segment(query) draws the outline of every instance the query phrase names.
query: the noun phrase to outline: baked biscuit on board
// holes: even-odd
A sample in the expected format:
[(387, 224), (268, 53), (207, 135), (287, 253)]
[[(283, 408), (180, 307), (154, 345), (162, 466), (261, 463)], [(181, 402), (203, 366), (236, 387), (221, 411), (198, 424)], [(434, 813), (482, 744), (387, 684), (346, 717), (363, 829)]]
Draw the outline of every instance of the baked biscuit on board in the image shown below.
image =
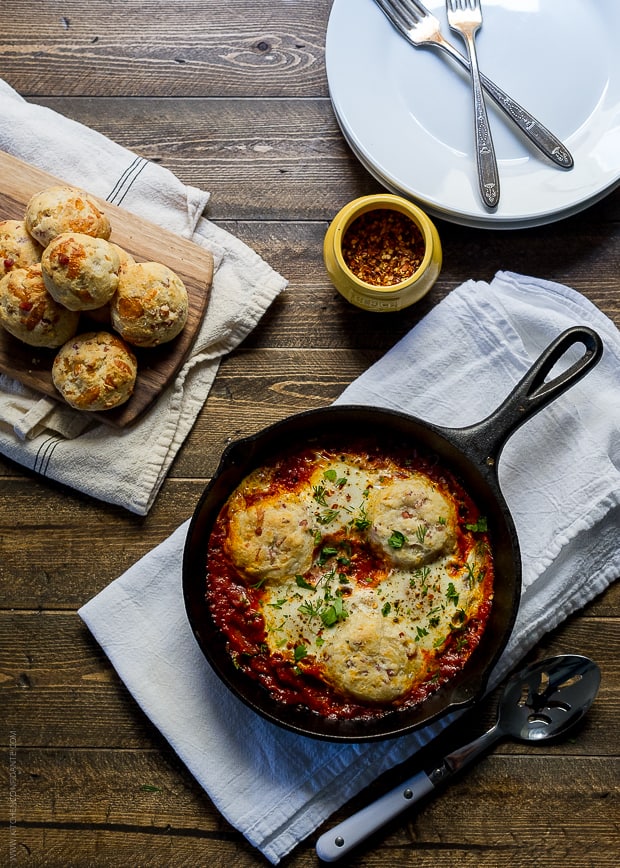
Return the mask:
[(64, 185), (50, 187), (36, 193), (31, 197), (26, 207), (25, 218), (26, 227), (31, 235), (45, 248), (57, 235), (71, 231), (108, 239), (111, 233), (110, 221), (90, 196), (79, 188)]
[(173, 339), (182, 331), (187, 320), (189, 305), (186, 287), (178, 275), (165, 265), (155, 262), (143, 262), (123, 267), (120, 272), (117, 291), (111, 302), (111, 314), (113, 327), (128, 343), (140, 347), (154, 347)]
[(0, 222), (0, 278), (6, 274), (14, 268), (26, 268), (41, 261), (43, 247), (29, 235), (24, 220), (5, 220)]
[(40, 347), (55, 348), (60, 346), (76, 334), (80, 317), (79, 313), (69, 310), (54, 300), (45, 287), (42, 275), (41, 265), (38, 263), (27, 268), (14, 268), (0, 280), (0, 324), (12, 335), (28, 345)]
[(137, 362), (135, 356), (120, 338), (104, 331), (83, 333), (66, 342), (56, 355), (52, 368), (52, 379), (55, 387), (68, 404), (76, 409), (84, 411), (98, 411), (111, 409), (126, 402), (133, 393), (137, 372)]
[(81, 233), (71, 232), (59, 235), (45, 248), (42, 258), (43, 278), (50, 294), (60, 303), (72, 310), (90, 310), (99, 308), (109, 302), (118, 288), (120, 262), (116, 247), (105, 239), (92, 237)]

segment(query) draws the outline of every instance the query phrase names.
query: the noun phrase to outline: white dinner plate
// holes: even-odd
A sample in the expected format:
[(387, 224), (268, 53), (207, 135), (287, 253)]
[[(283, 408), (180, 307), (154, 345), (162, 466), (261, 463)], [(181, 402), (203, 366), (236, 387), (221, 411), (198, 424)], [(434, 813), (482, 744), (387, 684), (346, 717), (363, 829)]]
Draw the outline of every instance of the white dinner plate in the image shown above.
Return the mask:
[[(480, 69), (559, 137), (572, 153), (575, 165), (567, 171), (545, 159), (489, 98), (487, 102), (500, 174), (501, 200), (496, 210), (489, 213), (479, 198), (473, 142), (473, 107), (469, 77), (445, 53), (430, 47), (415, 47), (399, 35), (373, 0), (334, 0), (327, 31), (326, 64), (331, 101), (342, 132), (361, 163), (389, 190), (413, 199), (435, 216), (464, 225), (491, 228), (520, 228), (545, 224), (572, 215), (604, 197), (620, 183), (620, 14), (620, 0), (482, 0), (483, 24), (476, 37)], [(445, 36), (464, 54), (465, 42), (447, 26), (444, 0), (429, 0), (424, 4), (439, 19)]]

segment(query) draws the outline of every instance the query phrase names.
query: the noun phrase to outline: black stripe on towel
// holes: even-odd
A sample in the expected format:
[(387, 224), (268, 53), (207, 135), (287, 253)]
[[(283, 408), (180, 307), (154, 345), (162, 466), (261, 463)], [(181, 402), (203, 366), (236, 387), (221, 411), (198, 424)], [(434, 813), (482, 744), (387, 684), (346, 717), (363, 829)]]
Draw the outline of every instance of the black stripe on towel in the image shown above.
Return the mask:
[(54, 436), (50, 436), (43, 442), (37, 451), (34, 463), (34, 470), (44, 476), (47, 475), (47, 471), (52, 457), (57, 445), (61, 442), (61, 438)]
[(128, 166), (119, 178), (106, 199), (113, 204), (120, 205), (140, 174), (147, 165), (148, 161), (140, 157), (136, 157), (132, 163)]

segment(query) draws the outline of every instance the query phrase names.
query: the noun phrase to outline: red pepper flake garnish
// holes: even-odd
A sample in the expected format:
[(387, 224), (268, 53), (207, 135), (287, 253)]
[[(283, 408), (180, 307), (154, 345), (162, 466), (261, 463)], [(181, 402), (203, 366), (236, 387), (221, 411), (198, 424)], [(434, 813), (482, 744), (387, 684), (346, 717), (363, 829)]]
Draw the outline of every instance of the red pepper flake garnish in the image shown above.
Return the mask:
[(10, 271), (13, 267), (15, 265), (15, 261), (14, 258), (8, 257), (7, 256), (4, 260), (4, 268), (6, 272)]
[(378, 209), (363, 214), (354, 220), (345, 233), (342, 244), (342, 252), (345, 263), (358, 278), (369, 284), (380, 286), (389, 286), (397, 284), (411, 277), (419, 267), (424, 257), (425, 247), (422, 235), (415, 223), (406, 214), (390, 209)]

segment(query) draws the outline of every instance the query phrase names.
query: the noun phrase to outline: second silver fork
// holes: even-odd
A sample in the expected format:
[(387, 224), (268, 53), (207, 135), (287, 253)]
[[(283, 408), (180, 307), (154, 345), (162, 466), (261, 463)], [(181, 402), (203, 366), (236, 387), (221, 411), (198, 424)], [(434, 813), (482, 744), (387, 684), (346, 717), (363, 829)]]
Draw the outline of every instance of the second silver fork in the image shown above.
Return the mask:
[(470, 63), (474, 108), (476, 160), (481, 198), (487, 207), (494, 208), (498, 205), (500, 196), (499, 172), (480, 77), (475, 42), (475, 34), (482, 24), (482, 13), (479, 0), (446, 0), (447, 16), (450, 28), (462, 36), (466, 44)]

